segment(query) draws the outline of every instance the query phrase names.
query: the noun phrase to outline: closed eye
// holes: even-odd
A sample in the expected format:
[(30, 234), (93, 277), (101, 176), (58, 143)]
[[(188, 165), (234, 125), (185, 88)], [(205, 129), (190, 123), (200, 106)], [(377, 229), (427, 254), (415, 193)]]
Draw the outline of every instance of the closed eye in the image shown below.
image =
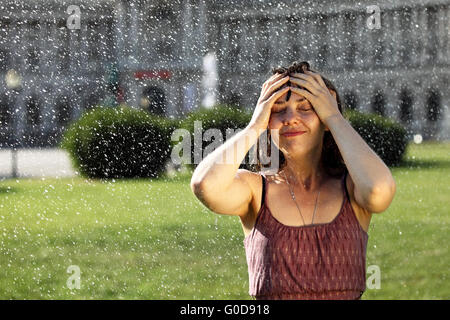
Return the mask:
[[(309, 107), (300, 107), (296, 109), (299, 109), (297, 110), (304, 111), (310, 111), (313, 109)], [(285, 107), (284, 109), (276, 110), (272, 110), (272, 113), (280, 113), (285, 111), (286, 109)]]

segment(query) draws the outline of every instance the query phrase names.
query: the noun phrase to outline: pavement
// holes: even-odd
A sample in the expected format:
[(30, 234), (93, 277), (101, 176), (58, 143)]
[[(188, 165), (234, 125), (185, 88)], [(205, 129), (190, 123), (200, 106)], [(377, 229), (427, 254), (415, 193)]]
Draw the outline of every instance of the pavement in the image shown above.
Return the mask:
[[(18, 178), (34, 178), (51, 177), (58, 178), (79, 176), (78, 172), (73, 168), (69, 154), (64, 150), (56, 148), (47, 148), (43, 149), (17, 149), (17, 168)], [(5, 179), (12, 178), (12, 149), (0, 149), (0, 179)], [(184, 172), (188, 168), (175, 165), (169, 160), (166, 165), (166, 172), (169, 177), (173, 177), (179, 172)]]
[[(51, 177), (72, 177), (77, 175), (76, 171), (73, 167), (68, 153), (64, 150), (55, 148), (53, 149), (47, 148), (49, 149), (18, 149), (17, 154), (17, 167), (18, 177), (22, 178)], [(0, 149), (0, 178), (12, 178), (12, 153), (11, 149)]]

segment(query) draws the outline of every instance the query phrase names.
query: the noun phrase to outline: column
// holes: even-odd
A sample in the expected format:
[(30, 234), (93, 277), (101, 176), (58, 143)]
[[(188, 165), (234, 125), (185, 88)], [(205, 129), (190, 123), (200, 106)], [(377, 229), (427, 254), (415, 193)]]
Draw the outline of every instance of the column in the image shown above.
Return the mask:
[(355, 58), (355, 65), (358, 69), (366, 67), (367, 61), (367, 47), (365, 44), (368, 35), (367, 33), (366, 20), (364, 16), (363, 12), (359, 11), (355, 13), (356, 17), (355, 18), (355, 41), (356, 45)]
[(282, 20), (281, 22), (282, 17), (277, 16), (275, 17), (270, 17), (268, 21), (268, 28), (269, 36), (268, 40), (270, 43), (270, 55), (271, 61), (270, 66), (277, 66), (281, 64), (284, 64), (288, 61), (284, 61), (283, 56), (283, 50), (286, 46), (286, 37), (282, 35), (285, 30)]
[(438, 10), (438, 6), (431, 6), (427, 12), (427, 18), (428, 32), (429, 36), (427, 40), (428, 40), (428, 45), (427, 49), (428, 57), (429, 64), (433, 64), (437, 62), (439, 57), (439, 31)]
[(419, 27), (418, 31), (417, 38), (419, 42), (420, 43), (418, 52), (419, 56), (419, 65), (424, 66), (428, 61), (428, 55), (427, 51), (428, 45), (428, 36), (429, 38), (428, 29), (427, 13), (424, 7), (421, 7), (417, 9), (420, 10), (418, 14), (419, 21), (418, 22)]
[(335, 42), (336, 46), (335, 50), (336, 50), (334, 55), (336, 58), (336, 64), (332, 66), (332, 69), (335, 70), (344, 68), (346, 56), (348, 52), (348, 47), (352, 45), (351, 38), (352, 35), (350, 31), (348, 35), (346, 32), (346, 23), (350, 24), (352, 22), (346, 20), (344, 12), (339, 12), (336, 17), (335, 33)]
[[(297, 56), (303, 60), (310, 62), (312, 68), (316, 67), (314, 66), (314, 60), (318, 52), (318, 40), (316, 26), (313, 15), (307, 15), (302, 14), (299, 19), (297, 26), (298, 30), (304, 30), (304, 32), (297, 34), (295, 41), (300, 49), (300, 53)], [(302, 48), (306, 45), (306, 50)]]
[(394, 55), (396, 54), (394, 45), (396, 35), (396, 31), (394, 28), (394, 11), (381, 11), (381, 28), (369, 30), (372, 36), (373, 60), (374, 63), (378, 68), (383, 67), (387, 67), (392, 68), (396, 66)]
[(257, 26), (251, 26), (253, 20), (250, 18), (244, 18), (243, 23), (243, 32), (242, 36), (240, 40), (241, 49), (246, 74), (249, 81), (252, 81), (252, 76), (248, 76), (252, 74), (259, 71), (256, 64), (256, 40)]
[(438, 42), (438, 46), (437, 59), (439, 63), (445, 63), (446, 56), (448, 56), (448, 51), (445, 51), (447, 38), (450, 29), (446, 29), (447, 26), (448, 28), (446, 17), (447, 19), (447, 14), (445, 5), (440, 7), (438, 7), (437, 16), (437, 27), (438, 37), (437, 35)]
[(250, 72), (251, 68), (251, 62), (249, 56), (251, 56), (250, 50), (253, 51), (253, 49), (250, 49), (251, 43), (254, 40), (251, 37), (248, 18), (242, 16), (239, 21), (240, 21), (240, 31), (238, 34), (238, 47), (240, 48), (239, 61), (237, 61), (238, 69), (239, 72)]
[[(446, 64), (450, 64), (450, 58), (448, 52), (450, 52), (450, 34), (448, 30), (450, 30), (450, 5), (447, 5), (445, 9), (445, 13), (444, 22), (443, 21), (444, 26), (443, 28), (445, 33), (444, 39), (444, 45), (442, 49), (444, 56), (444, 60)], [(450, 115), (450, 110), (448, 112)], [(445, 30), (447, 30), (447, 31), (446, 33)], [(447, 107), (450, 108), (450, 106)]]
[(413, 28), (412, 15), (412, 11), (409, 7), (401, 13), (401, 21), (400, 25), (401, 29), (400, 32), (402, 41), (404, 46), (401, 51), (403, 56), (401, 57), (402, 63), (406, 66), (410, 65), (412, 58), (412, 50), (413, 48), (411, 36), (411, 32)]
[(335, 70), (333, 69), (339, 68), (341, 59), (339, 49), (339, 35), (337, 30), (339, 23), (339, 14), (332, 14), (328, 17), (327, 28), (327, 42), (329, 50), (328, 51), (327, 61), (327, 65), (326, 69), (331, 70)]
[(321, 15), (319, 14), (315, 14), (310, 17), (312, 24), (311, 28), (312, 32), (312, 40), (314, 44), (313, 46), (314, 50), (314, 54), (311, 60), (313, 67), (319, 68), (320, 66), (319, 60), (322, 59), (318, 56), (321, 52), (321, 48), (326, 42), (325, 34), (324, 30), (323, 21), (321, 21)]
[(113, 47), (114, 55), (118, 60), (119, 69), (122, 69), (124, 54), (124, 30), (126, 29), (125, 25), (124, 16), (125, 14), (122, 1), (118, 1), (115, 6), (115, 8), (113, 12), (114, 16), (114, 34), (113, 41), (115, 45)]
[(136, 69), (138, 60), (137, 62), (139, 52), (138, 51), (139, 47), (138, 45), (139, 41), (138, 37), (139, 33), (139, 12), (138, 1), (133, 1), (129, 2), (130, 18), (130, 27), (128, 40), (130, 45), (129, 48), (130, 48), (129, 57), (130, 57), (129, 62), (132, 69)]
[(411, 10), (411, 14), (410, 31), (409, 30), (410, 38), (410, 62), (413, 66), (418, 64), (420, 60), (418, 50), (419, 41), (418, 37), (417, 32), (419, 28), (418, 19), (419, 21), (418, 13), (419, 15), (418, 9), (412, 6)]
[(392, 48), (392, 62), (394, 67), (400, 65), (401, 63), (400, 51), (403, 45), (405, 45), (405, 44), (402, 37), (401, 20), (400, 14), (401, 14), (399, 10), (395, 10), (397, 11), (392, 11), (391, 16), (392, 25), (390, 29), (384, 30), (387, 32), (388, 30), (392, 33), (393, 37)]
[(205, 0), (200, 0), (199, 5), (197, 10), (198, 16), (198, 32), (197, 36), (198, 42), (197, 47), (198, 45), (197, 52), (197, 59), (200, 67), (202, 66), (202, 62), (203, 56), (208, 52), (207, 44), (208, 34), (206, 25), (207, 23), (207, 10)]
[(229, 59), (230, 49), (229, 26), (227, 20), (218, 19), (219, 26), (219, 30), (218, 34), (217, 45), (218, 65), (219, 73), (226, 73), (229, 67)]
[(194, 46), (194, 42), (193, 42), (191, 30), (193, 30), (193, 9), (190, 0), (185, 0), (184, 4), (183, 13), (183, 24), (185, 32), (184, 33), (182, 43), (182, 51), (185, 62), (189, 65), (191, 65), (192, 50)]
[(80, 70), (81, 69), (84, 75), (87, 71), (87, 68), (86, 70), (88, 59), (88, 55), (87, 51), (88, 49), (87, 28), (87, 24), (86, 22), (81, 24), (80, 31), (80, 38), (79, 36), (80, 41), (79, 45), (80, 55), (79, 59), (81, 66)]

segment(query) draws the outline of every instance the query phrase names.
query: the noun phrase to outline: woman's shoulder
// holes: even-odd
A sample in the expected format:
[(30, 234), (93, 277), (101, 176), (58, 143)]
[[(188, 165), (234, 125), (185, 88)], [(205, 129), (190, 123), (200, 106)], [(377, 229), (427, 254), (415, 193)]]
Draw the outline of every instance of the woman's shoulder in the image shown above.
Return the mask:
[(243, 177), (248, 184), (252, 190), (255, 206), (262, 202), (261, 201), (263, 189), (263, 178), (264, 178), (266, 186), (274, 181), (278, 180), (277, 172), (267, 170), (257, 171), (252, 171), (245, 169), (238, 169), (238, 174)]
[(254, 198), (258, 196), (258, 192), (262, 187), (262, 179), (261, 177), (262, 173), (260, 172), (251, 171), (246, 169), (238, 169), (237, 174), (237, 175), (245, 181), (250, 187)]

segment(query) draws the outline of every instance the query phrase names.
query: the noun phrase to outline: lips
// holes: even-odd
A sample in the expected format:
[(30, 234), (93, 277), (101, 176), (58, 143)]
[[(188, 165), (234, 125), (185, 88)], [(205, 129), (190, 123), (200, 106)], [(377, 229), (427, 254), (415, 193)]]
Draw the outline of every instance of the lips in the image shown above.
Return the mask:
[(286, 132), (282, 134), (283, 136), (288, 137), (300, 135), (305, 133), (307, 131), (289, 131), (291, 132)]

